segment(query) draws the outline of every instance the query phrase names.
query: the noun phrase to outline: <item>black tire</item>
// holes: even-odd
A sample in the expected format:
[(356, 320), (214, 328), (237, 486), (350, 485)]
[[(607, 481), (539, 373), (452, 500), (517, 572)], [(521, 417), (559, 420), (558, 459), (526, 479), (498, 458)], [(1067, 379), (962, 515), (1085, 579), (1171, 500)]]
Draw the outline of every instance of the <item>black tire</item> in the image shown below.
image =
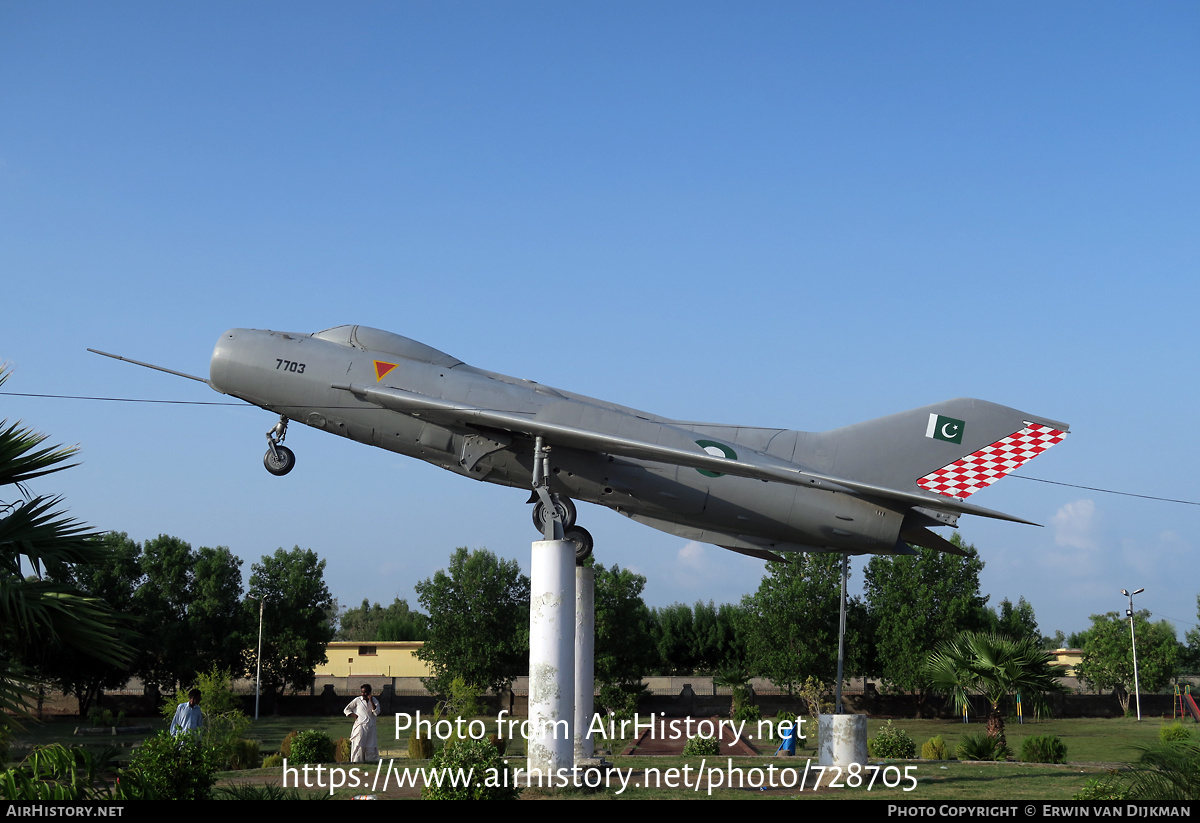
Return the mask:
[(264, 457), (264, 466), (269, 473), (276, 476), (283, 476), (287, 474), (294, 468), (296, 460), (293, 450), (281, 445), (276, 445), (273, 453), (269, 448)]
[(593, 539), (589, 532), (582, 527), (576, 526), (564, 531), (564, 539), (574, 542), (576, 546), (575, 556), (576, 564), (581, 564), (592, 554), (594, 543)]
[[(577, 513), (576, 506), (570, 498), (552, 494), (551, 498), (560, 515), (564, 531), (574, 526)], [(539, 499), (534, 505), (532, 516), (533, 525), (540, 533), (544, 533), (547, 514), (543, 504)]]

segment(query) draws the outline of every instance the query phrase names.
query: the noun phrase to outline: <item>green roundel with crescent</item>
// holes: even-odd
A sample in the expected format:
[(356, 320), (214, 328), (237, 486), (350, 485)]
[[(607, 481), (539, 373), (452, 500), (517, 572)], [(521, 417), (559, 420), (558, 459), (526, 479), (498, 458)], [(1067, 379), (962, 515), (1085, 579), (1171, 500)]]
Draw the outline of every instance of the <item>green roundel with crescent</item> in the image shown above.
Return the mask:
[[(726, 459), (737, 460), (737, 453), (731, 448), (726, 445), (709, 440), (699, 440), (695, 442), (705, 451), (712, 456)], [(696, 470), (703, 475), (714, 478), (724, 476), (723, 473), (710, 471), (702, 469)]]

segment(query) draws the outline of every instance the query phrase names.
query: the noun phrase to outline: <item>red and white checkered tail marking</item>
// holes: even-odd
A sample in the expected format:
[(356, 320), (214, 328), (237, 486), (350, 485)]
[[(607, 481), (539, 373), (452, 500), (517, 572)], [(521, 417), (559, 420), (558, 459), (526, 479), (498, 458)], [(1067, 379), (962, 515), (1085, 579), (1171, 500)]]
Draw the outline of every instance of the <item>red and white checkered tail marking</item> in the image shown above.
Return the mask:
[(1025, 428), (917, 480), (918, 486), (948, 497), (965, 498), (1005, 476), (1065, 438), (1067, 432), (1036, 423), (1028, 423)]

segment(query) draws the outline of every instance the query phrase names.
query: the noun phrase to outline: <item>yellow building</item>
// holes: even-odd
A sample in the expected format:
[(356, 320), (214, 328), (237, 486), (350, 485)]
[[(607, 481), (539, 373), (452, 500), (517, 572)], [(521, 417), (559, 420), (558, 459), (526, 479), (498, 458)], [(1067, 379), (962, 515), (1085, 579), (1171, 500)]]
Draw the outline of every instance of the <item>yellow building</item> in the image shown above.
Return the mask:
[(1076, 677), (1077, 667), (1082, 663), (1082, 649), (1076, 649), (1060, 648), (1051, 652), (1054, 664), (1067, 667), (1067, 677)]
[(317, 667), (316, 676), (321, 677), (349, 678), (354, 677), (428, 677), (431, 673), (429, 666), (415, 656), (415, 652), (422, 647), (424, 641), (377, 641), (367, 642), (335, 641), (328, 643), (326, 651), (326, 663)]

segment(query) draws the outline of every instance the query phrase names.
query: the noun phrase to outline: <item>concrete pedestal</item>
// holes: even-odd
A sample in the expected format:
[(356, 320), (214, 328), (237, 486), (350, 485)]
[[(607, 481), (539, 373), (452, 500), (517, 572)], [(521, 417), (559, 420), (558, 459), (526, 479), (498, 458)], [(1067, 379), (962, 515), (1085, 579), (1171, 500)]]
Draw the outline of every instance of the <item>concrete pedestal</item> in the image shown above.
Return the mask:
[(575, 570), (575, 653), (574, 756), (577, 764), (594, 756), (594, 742), (589, 732), (594, 714), (594, 641), (595, 637), (594, 608), (594, 568), (577, 566)]
[(531, 572), (529, 704), (530, 736), (528, 743), (527, 769), (545, 774), (573, 768), (574, 744), (573, 732), (575, 683), (575, 543), (565, 540), (532, 542)]
[(852, 763), (867, 765), (867, 717), (863, 715), (830, 715), (822, 714), (818, 716), (819, 758), (819, 765), (845, 767)]

